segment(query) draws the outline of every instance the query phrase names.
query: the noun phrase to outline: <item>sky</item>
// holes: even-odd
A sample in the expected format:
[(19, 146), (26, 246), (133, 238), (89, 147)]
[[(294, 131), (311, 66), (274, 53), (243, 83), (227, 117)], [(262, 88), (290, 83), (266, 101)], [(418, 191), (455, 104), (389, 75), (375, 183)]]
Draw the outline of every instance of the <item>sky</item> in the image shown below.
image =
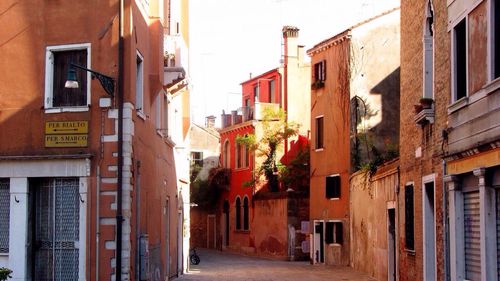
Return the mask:
[(189, 68), (191, 84), (191, 113), (192, 121), (200, 125), (204, 125), (206, 116), (213, 115), (217, 117), (216, 125), (220, 124), (220, 116), (223, 110), (227, 112), (241, 107), (241, 83), (249, 79), (251, 74), (255, 76), (280, 66), (282, 51), (282, 27), (288, 24), (300, 28), (298, 42), (308, 50), (316, 44), (341, 32), (357, 23), (400, 5), (397, 0), (190, 0), (189, 41)]

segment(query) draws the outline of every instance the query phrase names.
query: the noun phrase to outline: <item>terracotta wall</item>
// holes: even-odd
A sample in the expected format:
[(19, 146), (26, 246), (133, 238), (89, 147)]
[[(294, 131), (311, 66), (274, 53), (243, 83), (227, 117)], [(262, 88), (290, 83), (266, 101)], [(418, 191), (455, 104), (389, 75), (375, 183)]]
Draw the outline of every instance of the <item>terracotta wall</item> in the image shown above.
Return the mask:
[[(396, 209), (396, 188), (399, 184), (398, 173), (398, 162), (396, 161), (384, 167), (380, 167), (376, 174), (371, 175), (368, 173), (360, 171), (351, 176), (350, 194), (351, 202), (350, 220), (352, 230), (351, 237), (351, 266), (355, 269), (366, 273), (377, 280), (388, 280), (388, 264), (390, 259), (388, 234), (389, 224), (388, 209)], [(395, 248), (391, 259), (395, 260), (396, 250)], [(375, 263), (366, 261), (378, 261)]]

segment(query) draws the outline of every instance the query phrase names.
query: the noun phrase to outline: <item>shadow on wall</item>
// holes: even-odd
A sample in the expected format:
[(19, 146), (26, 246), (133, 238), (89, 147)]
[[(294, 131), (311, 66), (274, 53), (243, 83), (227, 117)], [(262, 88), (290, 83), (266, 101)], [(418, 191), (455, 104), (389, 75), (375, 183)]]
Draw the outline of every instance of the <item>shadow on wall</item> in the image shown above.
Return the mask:
[[(351, 125), (352, 123), (351, 132), (354, 136), (351, 141), (352, 161), (352, 167), (354, 171), (359, 169), (368, 168), (372, 169), (383, 162), (394, 158), (398, 156), (399, 142), (400, 99), (400, 69), (399, 67), (392, 72), (373, 87), (370, 91), (370, 95), (367, 100), (358, 97), (357, 101), (351, 100)], [(366, 120), (380, 114), (381, 118), (379, 123), (365, 131), (358, 128), (359, 123), (361, 119)], [(370, 101), (375, 100), (374, 95), (380, 95), (380, 108), (378, 112), (370, 107)]]

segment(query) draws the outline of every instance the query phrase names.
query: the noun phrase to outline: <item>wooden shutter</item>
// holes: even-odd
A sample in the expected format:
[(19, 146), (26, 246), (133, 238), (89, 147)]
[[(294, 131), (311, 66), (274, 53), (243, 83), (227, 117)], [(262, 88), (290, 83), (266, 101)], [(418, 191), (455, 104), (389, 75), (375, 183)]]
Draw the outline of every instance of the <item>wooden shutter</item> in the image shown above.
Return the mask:
[(53, 89), (53, 107), (78, 106), (83, 106), (87, 105), (87, 71), (76, 69), (76, 77), (79, 84), (79, 88), (73, 89), (64, 88), (70, 63), (74, 63), (87, 68), (87, 50), (72, 50), (70, 51), (62, 51), (54, 52), (54, 66)]
[(464, 233), (465, 255), (465, 277), (469, 280), (481, 280), (481, 270), (480, 247), (480, 198), (479, 191), (463, 193), (464, 197)]
[(414, 250), (414, 206), (413, 185), (407, 185), (409, 186), (405, 186), (405, 246), (407, 249)]
[(335, 242), (339, 244), (342, 244), (343, 242), (343, 226), (342, 222), (337, 222), (335, 225)]
[(326, 244), (330, 244), (334, 243), (334, 222), (326, 222), (325, 229), (325, 242)]
[(326, 79), (326, 60), (323, 60), (321, 63), (321, 70), (322, 68), (321, 75), (322, 73), (321, 81), (325, 81)]

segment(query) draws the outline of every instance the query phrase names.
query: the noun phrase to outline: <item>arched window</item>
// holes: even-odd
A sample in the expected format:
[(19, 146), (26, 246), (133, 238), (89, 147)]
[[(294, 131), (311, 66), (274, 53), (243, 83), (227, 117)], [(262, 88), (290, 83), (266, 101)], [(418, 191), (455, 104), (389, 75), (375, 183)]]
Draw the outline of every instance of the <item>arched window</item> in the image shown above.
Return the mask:
[(248, 197), (245, 196), (243, 202), (243, 230), (249, 230), (249, 202)]
[(241, 228), (241, 200), (238, 196), (236, 199), (236, 205), (235, 203), (236, 210), (235, 214), (236, 226), (236, 230), (240, 230)]
[(245, 167), (249, 167), (250, 166), (249, 163), (249, 158), (250, 158), (249, 154), (249, 150), (247, 145), (245, 145), (244, 148), (244, 153), (243, 151), (244, 157), (244, 165)]
[(230, 168), (230, 149), (229, 140), (226, 140), (224, 144), (223, 151), (223, 160), (222, 158), (223, 163), (223, 167), (226, 168)]
[(236, 160), (235, 162), (236, 168), (241, 168), (242, 166), (242, 159), (241, 155), (242, 145), (238, 143), (236, 144), (235, 153)]

